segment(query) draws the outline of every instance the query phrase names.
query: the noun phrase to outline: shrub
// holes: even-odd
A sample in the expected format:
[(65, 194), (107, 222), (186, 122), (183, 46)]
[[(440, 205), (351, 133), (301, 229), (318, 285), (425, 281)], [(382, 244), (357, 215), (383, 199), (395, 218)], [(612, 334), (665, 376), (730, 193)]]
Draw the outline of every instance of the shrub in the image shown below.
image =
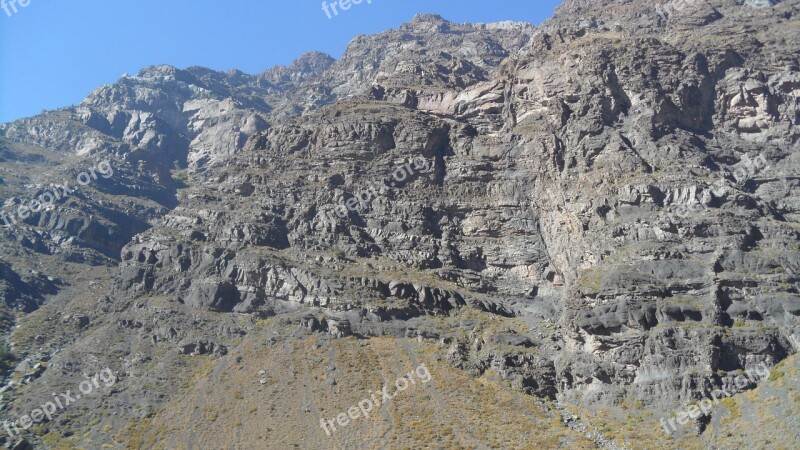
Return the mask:
[(175, 182), (183, 186), (187, 186), (189, 178), (188, 175), (185, 171), (180, 170), (173, 173), (172, 177)]
[(2, 342), (0, 345), (0, 370), (6, 371), (11, 368), (14, 357), (9, 350), (6, 343)]
[(770, 372), (770, 374), (768, 378), (769, 381), (776, 381), (783, 377), (785, 374), (784, 372), (776, 368), (773, 368)]
[(346, 253), (342, 250), (338, 248), (335, 248), (333, 252), (334, 256), (339, 259), (344, 259), (346, 255)]

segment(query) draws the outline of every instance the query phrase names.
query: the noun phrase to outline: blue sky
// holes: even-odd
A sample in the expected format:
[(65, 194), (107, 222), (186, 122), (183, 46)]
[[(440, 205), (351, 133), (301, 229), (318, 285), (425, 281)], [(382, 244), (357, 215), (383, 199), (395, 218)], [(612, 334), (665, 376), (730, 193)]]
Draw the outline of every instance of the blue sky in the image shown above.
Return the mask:
[(454, 22), (489, 22), (510, 20), (540, 23), (550, 17), (560, 0), (374, 0), (370, 4), (365, 0), (330, 19), (323, 10), (321, 0), (127, 0), (72, 0), (68, 1), (30, 0), (26, 8), (16, 4), (17, 12), (8, 4), (12, 0), (2, 0), (7, 4), (11, 17), (0, 7), (0, 123), (37, 114), (41, 111), (78, 103), (98, 85), (115, 82), (123, 73), (135, 73), (144, 66), (155, 64), (169, 64), (182, 68), (197, 65), (219, 70), (235, 68), (248, 73), (259, 73), (277, 64), (285, 65), (307, 51), (320, 50), (339, 58), (350, 40), (358, 34), (370, 34), (397, 27), (419, 13), (437, 13)]

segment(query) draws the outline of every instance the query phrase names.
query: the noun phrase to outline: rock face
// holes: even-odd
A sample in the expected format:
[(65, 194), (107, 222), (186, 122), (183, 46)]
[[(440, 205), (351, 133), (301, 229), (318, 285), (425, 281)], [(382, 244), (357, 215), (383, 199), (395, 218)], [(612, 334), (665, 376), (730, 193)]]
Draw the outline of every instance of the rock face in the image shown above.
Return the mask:
[[(618, 405), (631, 398), (650, 406), (665, 407), (698, 398), (723, 385), (729, 374), (763, 363), (774, 364), (796, 352), (800, 307), (797, 270), (800, 211), (800, 80), (798, 2), (707, 1), (660, 4), (642, 0), (567, 0), (546, 24), (455, 24), (436, 16), (419, 16), (399, 29), (354, 39), (340, 61), (315, 53), (257, 76), (195, 68), (152, 67), (95, 91), (78, 107), (5, 125), (1, 131), (10, 145), (28, 144), (75, 155), (112, 154), (123, 164), (143, 164), (165, 177), (173, 162), (188, 169), (188, 188), (157, 182), (175, 197), (141, 217), (148, 225), (125, 232), (113, 293), (117, 298), (163, 298), (195, 309), (269, 317), (301, 311), (298, 328), (339, 337), (392, 335), (439, 339), (449, 344), (446, 359), (451, 365), (478, 374), (490, 370), (528, 394), (598, 405)], [(469, 320), (442, 332), (433, 324), (464, 308), (474, 308), (509, 324), (489, 329)], [(225, 354), (224, 345), (194, 336), (178, 345), (184, 354)], [(178, 333), (162, 331), (164, 341), (175, 347)]]
[[(678, 401), (692, 396), (705, 373), (743, 369), (762, 361), (773, 363), (796, 351), (790, 343), (800, 306), (793, 275), (781, 268), (781, 255), (790, 253), (796, 241), (796, 164), (790, 164), (798, 151), (797, 95), (800, 88), (796, 56), (763, 51), (778, 45), (769, 34), (745, 33), (740, 43), (716, 38), (739, 27), (736, 17), (754, 14), (753, 27), (791, 26), (777, 17), (794, 12), (795, 3), (759, 9), (747, 5), (719, 7), (632, 20), (607, 15), (597, 2), (567, 2), (542, 29), (512, 24), (508, 28), (459, 26), (431, 16), (419, 17), (398, 31), (358, 39), (322, 78), (349, 97), (256, 134), (225, 168), (203, 176), (181, 205), (126, 250), (121, 267), (120, 291), (175, 295), (194, 306), (229, 311), (270, 310), (275, 299), (338, 311), (363, 309), (362, 322), (441, 314), (484, 299), (500, 304), (522, 318), (530, 307), (549, 302), (559, 304), (557, 346), (542, 346), (551, 353), (549, 368), (527, 375), (533, 385), (614, 404), (630, 392), (647, 402)], [(399, 186), (380, 185), (365, 202), (363, 192), (415, 157), (425, 158), (433, 169), (427, 174), (412, 174)], [(325, 212), (354, 198), (360, 204), (343, 218)], [(670, 213), (676, 206), (703, 202), (701, 211), (682, 215)], [(400, 280), (385, 279), (386, 264), (409, 270)], [(642, 12), (642, 2), (627, 2), (622, 10), (631, 17)], [(359, 69), (355, 61), (376, 61), (377, 69)], [(520, 368), (532, 363), (513, 359), (500, 365)], [(650, 372), (669, 373), (661, 380), (641, 375)], [(493, 366), (493, 355), (481, 355), (486, 366)], [(429, 275), (431, 281), (418, 281), (417, 270)], [(195, 234), (203, 239), (162, 238)], [(655, 386), (669, 395), (651, 396)], [(329, 258), (338, 249), (347, 259)]]

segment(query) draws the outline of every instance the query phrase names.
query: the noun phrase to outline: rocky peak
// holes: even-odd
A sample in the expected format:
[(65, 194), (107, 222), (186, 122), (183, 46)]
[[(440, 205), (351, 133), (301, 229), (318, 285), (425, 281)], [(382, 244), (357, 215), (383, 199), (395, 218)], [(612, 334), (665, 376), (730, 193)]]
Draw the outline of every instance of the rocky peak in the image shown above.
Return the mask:
[(259, 77), (260, 78), (274, 84), (289, 83), (299, 83), (311, 80), (320, 76), (335, 62), (334, 58), (322, 52), (309, 52), (294, 60), (288, 67), (284, 66), (276, 66), (262, 73)]
[(189, 73), (173, 66), (164, 64), (165, 65), (156, 65), (145, 67), (138, 72), (137, 77), (145, 79), (164, 81), (176, 80), (190, 83), (194, 80)]
[(409, 26), (425, 24), (434, 24), (451, 23), (440, 15), (436, 14), (416, 14), (408, 24)]
[(306, 72), (311, 76), (318, 76), (331, 67), (335, 60), (332, 56), (322, 52), (315, 51), (313, 52), (309, 52), (301, 56), (292, 62), (288, 69), (295, 71), (302, 71)]

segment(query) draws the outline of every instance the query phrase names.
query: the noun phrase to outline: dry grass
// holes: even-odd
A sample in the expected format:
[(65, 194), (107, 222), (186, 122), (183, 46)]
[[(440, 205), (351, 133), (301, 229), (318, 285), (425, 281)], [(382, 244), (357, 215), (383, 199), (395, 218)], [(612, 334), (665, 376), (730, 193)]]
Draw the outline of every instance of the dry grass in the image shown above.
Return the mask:
[[(197, 365), (191, 384), (162, 410), (150, 417), (131, 422), (128, 428), (114, 437), (127, 448), (365, 448), (594, 448), (589, 441), (561, 425), (558, 417), (539, 406), (535, 398), (514, 393), (493, 378), (474, 379), (466, 373), (436, 360), (441, 347), (383, 337), (362, 341), (351, 338), (335, 340), (312, 336), (267, 346), (257, 339), (248, 339), (212, 366), (207, 363)], [(393, 400), (372, 411), (368, 418), (360, 417), (328, 437), (320, 426), (320, 418), (332, 419), (388, 384), (391, 393), (395, 379), (415, 369), (417, 363), (424, 363), (432, 375), (432, 381), (424, 385), (417, 377), (417, 384), (398, 394)], [(325, 382), (335, 376), (335, 386)], [(268, 382), (261, 384), (260, 378), (267, 378)]]

